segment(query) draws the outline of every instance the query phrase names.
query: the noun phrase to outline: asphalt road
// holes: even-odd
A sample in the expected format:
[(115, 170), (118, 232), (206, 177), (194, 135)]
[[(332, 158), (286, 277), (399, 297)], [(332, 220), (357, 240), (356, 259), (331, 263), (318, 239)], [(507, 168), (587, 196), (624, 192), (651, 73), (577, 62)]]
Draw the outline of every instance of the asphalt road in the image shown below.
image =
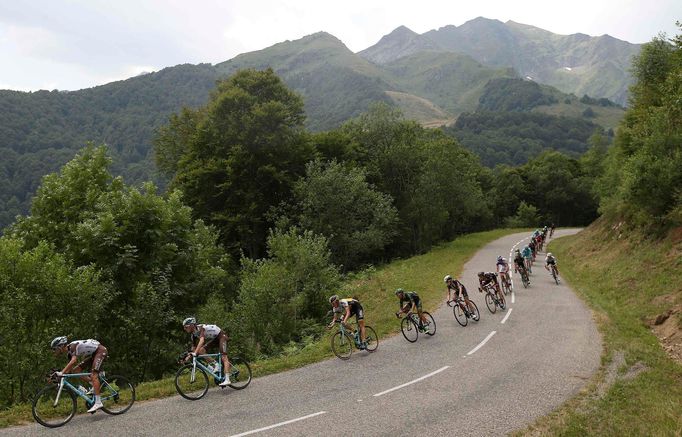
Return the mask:
[[(49, 430), (36, 424), (0, 430), (0, 435), (188, 435), (198, 433), (209, 435), (320, 435), (334, 433), (342, 435), (387, 435), (427, 433), (435, 435), (502, 435), (525, 426), (556, 408), (579, 391), (600, 364), (601, 340), (589, 311), (564, 282), (557, 286), (543, 268), (541, 258), (536, 262), (530, 288), (524, 289), (520, 281), (515, 281), (515, 293), (506, 311), (491, 315), (477, 289), (476, 271), (493, 271), (497, 254), (507, 257), (513, 246), (528, 235), (514, 234), (497, 240), (481, 250), (466, 264), (462, 278), (481, 313), (481, 320), (461, 328), (454, 319), (451, 308), (444, 305), (434, 312), (438, 332), (432, 337), (421, 335), (413, 345), (399, 335), (381, 342), (375, 354), (355, 351), (349, 361), (332, 359), (291, 371), (256, 379), (243, 391), (212, 389), (202, 400), (191, 402), (179, 396), (137, 404), (123, 416), (109, 416), (103, 413), (77, 416), (61, 429)], [(574, 233), (578, 230), (561, 230), (558, 235)], [(366, 314), (369, 325), (373, 316)]]

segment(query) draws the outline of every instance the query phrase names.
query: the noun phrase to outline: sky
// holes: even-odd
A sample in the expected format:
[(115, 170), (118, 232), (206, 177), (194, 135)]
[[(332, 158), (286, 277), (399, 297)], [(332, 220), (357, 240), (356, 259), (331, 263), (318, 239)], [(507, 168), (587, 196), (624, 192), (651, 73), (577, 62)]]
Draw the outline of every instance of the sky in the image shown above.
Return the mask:
[(583, 33), (594, 36), (606, 34), (634, 43), (645, 43), (662, 31), (671, 36), (679, 33), (674, 21), (682, 20), (682, 0), (572, 0), (568, 1), (486, 0), (420, 0), (348, 0), (342, 1), (308, 0), (275, 1), (271, 0), (53, 0), (0, 0), (0, 88), (27, 91), (42, 89), (75, 90), (94, 86), (183, 63), (222, 62), (244, 52), (259, 50), (285, 40), (293, 40), (318, 31), (326, 31), (340, 39), (354, 52), (367, 48), (401, 24), (419, 33), (447, 25), (460, 25), (479, 16), (504, 21), (510, 20), (539, 27), (560, 34)]

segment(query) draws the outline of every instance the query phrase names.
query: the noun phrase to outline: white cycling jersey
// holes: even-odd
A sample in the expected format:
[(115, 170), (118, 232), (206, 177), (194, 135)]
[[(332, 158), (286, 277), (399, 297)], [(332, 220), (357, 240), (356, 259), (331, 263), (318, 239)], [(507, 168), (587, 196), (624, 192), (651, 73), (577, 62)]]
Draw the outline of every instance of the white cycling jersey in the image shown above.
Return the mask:
[(198, 324), (196, 330), (193, 335), (196, 337), (200, 337), (201, 330), (203, 327), (205, 340), (207, 341), (211, 340), (215, 338), (220, 334), (221, 330), (217, 325), (207, 324)]
[(505, 261), (503, 262), (498, 262), (497, 265), (497, 269), (498, 273), (506, 273), (509, 269), (509, 264)]
[(75, 356), (85, 356), (92, 355), (96, 351), (100, 344), (97, 340), (91, 339), (81, 340), (73, 341), (67, 346), (69, 351), (70, 355)]

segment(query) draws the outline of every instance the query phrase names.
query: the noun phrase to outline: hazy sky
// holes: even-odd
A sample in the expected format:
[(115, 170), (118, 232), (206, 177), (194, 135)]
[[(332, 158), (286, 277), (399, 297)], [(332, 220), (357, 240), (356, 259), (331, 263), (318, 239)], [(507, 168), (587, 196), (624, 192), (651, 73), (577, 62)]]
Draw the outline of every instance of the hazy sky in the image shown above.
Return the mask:
[(674, 22), (682, 19), (682, 0), (572, 0), (568, 1), (482, 0), (456, 0), (436, 1), (392, 0), (388, 1), (358, 0), (333, 1), (319, 0), (241, 0), (0, 0), (0, 87), (21, 90), (52, 89), (72, 90), (93, 86), (182, 63), (221, 62), (244, 52), (258, 50), (287, 39), (295, 39), (322, 30), (332, 33), (355, 52), (372, 45), (400, 24), (420, 33), (450, 24), (459, 25), (478, 16), (533, 25), (561, 34), (584, 33), (595, 36), (605, 34), (636, 43), (646, 42), (663, 30), (672, 36), (678, 32)]

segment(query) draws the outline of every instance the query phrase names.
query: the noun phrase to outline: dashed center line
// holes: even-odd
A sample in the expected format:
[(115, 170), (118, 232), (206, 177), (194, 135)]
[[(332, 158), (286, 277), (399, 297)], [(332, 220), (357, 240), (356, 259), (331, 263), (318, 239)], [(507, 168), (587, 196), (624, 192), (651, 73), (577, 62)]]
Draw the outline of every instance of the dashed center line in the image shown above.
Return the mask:
[(378, 397), (391, 392), (405, 387), (425, 379), (435, 375), (449, 368), (451, 366), (445, 366), (435, 371), (416, 379), (400, 385), (384, 391), (373, 395), (374, 397)]
[(501, 324), (504, 324), (510, 315), (513, 309), (511, 308), (510, 307), (507, 313), (501, 322)]
[(496, 331), (492, 331), (484, 340), (480, 342), (477, 346), (467, 353), (467, 355), (471, 355), (474, 353), (487, 343), (496, 333)]
[(289, 424), (307, 419), (324, 414), (326, 414), (326, 411), (322, 411), (315, 413), (311, 414), (301, 417), (282, 422), (265, 427), (261, 428), (230, 436), (231, 437), (239, 437), (257, 433), (275, 428)]

